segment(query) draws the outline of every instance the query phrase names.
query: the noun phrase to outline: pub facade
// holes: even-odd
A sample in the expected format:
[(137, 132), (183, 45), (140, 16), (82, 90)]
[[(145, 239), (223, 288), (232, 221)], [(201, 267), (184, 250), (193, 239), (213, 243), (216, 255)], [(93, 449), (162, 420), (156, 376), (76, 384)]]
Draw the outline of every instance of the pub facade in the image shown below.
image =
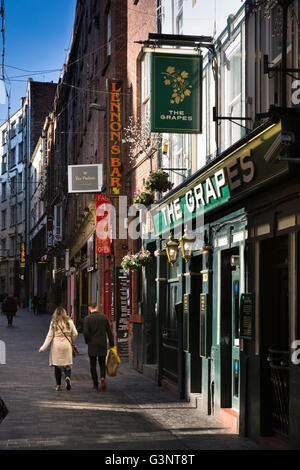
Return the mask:
[[(296, 132), (299, 116), (294, 110), (288, 119), (277, 114), (229, 148), (213, 161), (160, 201), (152, 213), (152, 218), (156, 241), (156, 302), (158, 365), (158, 382), (182, 398), (195, 401), (202, 410), (219, 418), (222, 422), (241, 434), (249, 436), (265, 445), (275, 437), (291, 448), (299, 448), (299, 410), (296, 396), (300, 386), (299, 367), (291, 360), (294, 351), (291, 346), (299, 335), (299, 304), (297, 298), (299, 255), (299, 175), (295, 164), (282, 155), (297, 151), (296, 146), (282, 150), (281, 142), (288, 126), (288, 132)], [(179, 246), (185, 232), (194, 243), (192, 256), (184, 261)], [(167, 254), (169, 241), (177, 243), (177, 254), (171, 260)], [(150, 269), (145, 274), (154, 277)]]

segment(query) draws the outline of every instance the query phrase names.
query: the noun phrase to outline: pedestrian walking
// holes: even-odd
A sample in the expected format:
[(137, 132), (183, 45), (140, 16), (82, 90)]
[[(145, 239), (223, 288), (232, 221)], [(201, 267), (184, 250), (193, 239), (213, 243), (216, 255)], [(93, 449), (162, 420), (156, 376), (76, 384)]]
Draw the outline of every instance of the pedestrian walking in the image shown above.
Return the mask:
[(73, 361), (72, 345), (77, 337), (78, 333), (72, 320), (68, 315), (65, 309), (61, 305), (54, 310), (48, 333), (45, 340), (44, 344), (40, 347), (39, 352), (41, 353), (47, 349), (52, 341), (49, 359), (49, 365), (54, 367), (56, 383), (56, 389), (58, 392), (61, 388), (61, 384), (62, 372), (64, 372), (65, 381), (67, 390), (71, 390), (71, 372)]
[(39, 296), (35, 295), (34, 295), (32, 299), (33, 313), (37, 315), (38, 315), (39, 311)]
[(83, 332), (86, 344), (88, 344), (88, 353), (90, 361), (90, 370), (93, 383), (93, 390), (98, 392), (97, 360), (100, 367), (100, 381), (102, 390), (106, 390), (106, 365), (107, 343), (107, 337), (111, 348), (114, 347), (114, 339), (108, 319), (104, 314), (99, 312), (95, 301), (88, 304), (89, 315), (84, 320)]
[(13, 322), (13, 318), (15, 315), (17, 311), (17, 304), (13, 296), (8, 296), (5, 300), (3, 304), (3, 310), (5, 313), (7, 317), (8, 325), (12, 327)]

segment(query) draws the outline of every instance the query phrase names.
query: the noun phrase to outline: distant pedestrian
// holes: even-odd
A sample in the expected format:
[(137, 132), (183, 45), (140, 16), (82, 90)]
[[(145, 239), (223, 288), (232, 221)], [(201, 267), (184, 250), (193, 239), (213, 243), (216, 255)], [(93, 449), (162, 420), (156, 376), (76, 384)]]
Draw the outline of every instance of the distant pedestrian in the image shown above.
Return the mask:
[(49, 365), (54, 367), (56, 383), (56, 389), (58, 392), (61, 388), (61, 384), (62, 370), (64, 373), (67, 391), (71, 389), (71, 370), (73, 362), (72, 345), (77, 337), (78, 333), (72, 320), (68, 315), (66, 311), (63, 307), (59, 306), (54, 311), (47, 336), (44, 343), (39, 350), (40, 353), (46, 350), (52, 341), (52, 343), (49, 358)]
[(3, 303), (7, 296), (7, 294), (6, 293), (2, 293), (1, 295), (0, 293), (0, 301), (1, 311), (4, 315), (5, 313), (3, 309)]
[(105, 380), (106, 374), (106, 369), (107, 339), (108, 336), (110, 348), (114, 347), (114, 340), (109, 321), (106, 316), (98, 311), (96, 302), (91, 302), (88, 306), (89, 314), (84, 320), (83, 332), (85, 341), (88, 345), (88, 351), (90, 362), (90, 369), (93, 382), (93, 390), (98, 391), (97, 361), (98, 361), (100, 368), (100, 381), (102, 390), (106, 389), (106, 384)]
[(34, 315), (39, 313), (39, 296), (35, 295), (34, 295), (32, 299), (32, 301), (33, 311)]
[(9, 296), (4, 300), (3, 306), (3, 310), (5, 313), (7, 317), (8, 322), (8, 326), (12, 326), (13, 322), (13, 318), (15, 315), (17, 311), (17, 304), (14, 298), (15, 297)]

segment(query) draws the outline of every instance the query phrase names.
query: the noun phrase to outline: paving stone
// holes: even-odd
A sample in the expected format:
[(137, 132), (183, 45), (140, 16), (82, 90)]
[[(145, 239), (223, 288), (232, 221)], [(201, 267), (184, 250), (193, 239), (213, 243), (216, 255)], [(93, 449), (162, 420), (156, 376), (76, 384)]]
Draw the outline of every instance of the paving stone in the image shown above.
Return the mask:
[(36, 316), (26, 309), (20, 309), (15, 317), (13, 328), (8, 328), (6, 317), (0, 314), (0, 339), (6, 342), (6, 365), (0, 365), (0, 395), (4, 400), (9, 410), (8, 417), (0, 424), (0, 450), (28, 449), (41, 450), (134, 450), (252, 450), (258, 449), (256, 444), (250, 440), (241, 438), (223, 426), (216, 420), (201, 413), (194, 405), (178, 399), (161, 387), (157, 386), (150, 378), (132, 369), (123, 357), (117, 377), (107, 377), (107, 390), (96, 393), (92, 391), (92, 382), (90, 377), (87, 347), (80, 333), (77, 342), (80, 353), (74, 360), (72, 375), (72, 388), (70, 392), (63, 388), (59, 393), (55, 391), (54, 370), (48, 366), (49, 349), (41, 355), (38, 351), (48, 331), (51, 316), (45, 314)]

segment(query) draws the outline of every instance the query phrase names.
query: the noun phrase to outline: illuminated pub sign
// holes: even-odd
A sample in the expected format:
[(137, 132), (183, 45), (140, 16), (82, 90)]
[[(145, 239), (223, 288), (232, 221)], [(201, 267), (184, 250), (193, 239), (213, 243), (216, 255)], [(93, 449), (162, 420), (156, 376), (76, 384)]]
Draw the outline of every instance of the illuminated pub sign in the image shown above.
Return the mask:
[(68, 165), (68, 193), (93, 192), (100, 192), (102, 188), (102, 164), (87, 164), (83, 165)]
[(20, 267), (25, 267), (25, 260), (26, 262), (25, 253), (25, 243), (23, 242), (21, 242), (20, 247)]
[(275, 164), (270, 164), (266, 162), (264, 157), (281, 130), (281, 122), (272, 125), (245, 143), (240, 147), (209, 165), (196, 177), (184, 187), (153, 209), (152, 214), (153, 227), (156, 235), (160, 235), (164, 232), (179, 226), (193, 218), (217, 208), (230, 201), (236, 200), (259, 188), (266, 183), (288, 171), (288, 164), (284, 161), (279, 161)]
[(178, 133), (202, 133), (202, 56), (189, 54), (155, 53), (151, 53), (151, 60), (151, 132)]
[(108, 196), (117, 196), (122, 194), (123, 182), (122, 148), (123, 111), (123, 82), (119, 80), (113, 80), (107, 79), (108, 99), (108, 153), (109, 151), (108, 160), (107, 190)]

